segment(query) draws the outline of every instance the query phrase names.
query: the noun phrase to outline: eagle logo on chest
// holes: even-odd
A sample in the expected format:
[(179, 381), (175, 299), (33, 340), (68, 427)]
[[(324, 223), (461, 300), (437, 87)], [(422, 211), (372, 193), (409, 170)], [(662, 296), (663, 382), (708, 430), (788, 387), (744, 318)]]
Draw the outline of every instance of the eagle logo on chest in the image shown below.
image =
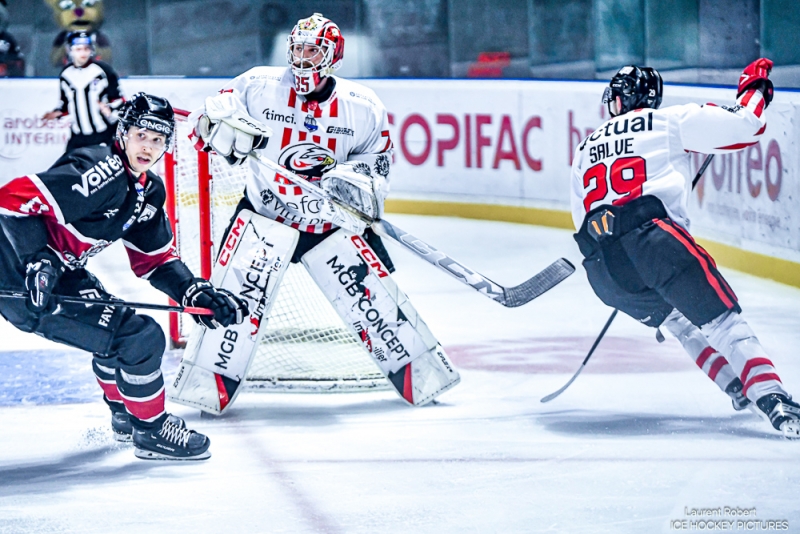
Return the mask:
[(329, 150), (313, 143), (302, 143), (290, 146), (283, 150), (278, 159), (278, 163), (287, 169), (301, 175), (318, 178), (325, 172), (329, 171), (336, 166), (336, 160), (333, 153)]

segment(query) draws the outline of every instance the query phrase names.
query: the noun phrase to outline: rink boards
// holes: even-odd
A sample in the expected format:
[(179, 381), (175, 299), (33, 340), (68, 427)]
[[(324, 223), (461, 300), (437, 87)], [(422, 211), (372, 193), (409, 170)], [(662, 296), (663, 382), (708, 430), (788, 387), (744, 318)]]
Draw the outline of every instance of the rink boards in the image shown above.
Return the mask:
[[(568, 211), (570, 162), (576, 145), (608, 118), (600, 101), (604, 82), (493, 80), (361, 80), (378, 94), (389, 111), (390, 130), (395, 149), (389, 211), (412, 213), (462, 216), (571, 228)], [(767, 113), (769, 126), (758, 143), (735, 154), (717, 156), (689, 201), (693, 230), (724, 264), (800, 287), (800, 181), (797, 176), (800, 165), (800, 92), (779, 90)], [(45, 168), (59, 156), (70, 133), (66, 123), (37, 118), (57, 104), (58, 93), (56, 79), (0, 80), (3, 101), (0, 108), (0, 179), (8, 179)], [(225, 79), (131, 78), (122, 80), (123, 89), (128, 96), (141, 90), (167, 97), (178, 108), (193, 109), (225, 83)], [(691, 102), (733, 105), (735, 94), (733, 87), (666, 86), (663, 106)], [(704, 155), (694, 154), (691, 162), (695, 171), (702, 163)]]

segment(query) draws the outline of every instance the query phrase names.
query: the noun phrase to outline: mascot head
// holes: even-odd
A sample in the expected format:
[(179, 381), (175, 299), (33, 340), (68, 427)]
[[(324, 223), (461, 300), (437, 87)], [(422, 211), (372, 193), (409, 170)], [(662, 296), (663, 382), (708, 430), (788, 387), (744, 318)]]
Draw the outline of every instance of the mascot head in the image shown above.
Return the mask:
[(44, 0), (53, 11), (54, 17), (57, 25), (64, 30), (71, 31), (84, 30), (90, 32), (97, 30), (101, 25), (103, 21), (104, 12), (102, 0)]

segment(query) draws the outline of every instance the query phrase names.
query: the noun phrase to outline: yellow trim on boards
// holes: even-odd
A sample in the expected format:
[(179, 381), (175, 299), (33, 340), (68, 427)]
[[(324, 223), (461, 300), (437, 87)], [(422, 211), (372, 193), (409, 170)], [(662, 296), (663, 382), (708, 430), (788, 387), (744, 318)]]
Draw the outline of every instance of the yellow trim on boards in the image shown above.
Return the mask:
[[(386, 204), (386, 211), (392, 213), (459, 217), (529, 224), (572, 230), (574, 229), (570, 213), (565, 211), (525, 207), (455, 202), (387, 199)], [(729, 268), (796, 287), (800, 287), (800, 264), (794, 262), (740, 249), (713, 241), (697, 238), (698, 243), (708, 251), (717, 263)]]

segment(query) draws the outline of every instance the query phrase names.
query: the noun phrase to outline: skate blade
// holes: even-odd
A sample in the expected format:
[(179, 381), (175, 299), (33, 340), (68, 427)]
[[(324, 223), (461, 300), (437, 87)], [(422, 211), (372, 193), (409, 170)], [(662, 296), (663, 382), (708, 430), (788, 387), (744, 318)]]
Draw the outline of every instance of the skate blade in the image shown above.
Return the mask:
[(115, 432), (113, 432), (113, 439), (118, 442), (123, 443), (130, 443), (134, 440), (132, 434), (127, 434)]
[(800, 421), (794, 420), (786, 421), (781, 424), (781, 431), (785, 438), (795, 440), (800, 439)]
[(135, 456), (138, 458), (146, 460), (169, 461), (197, 461), (209, 459), (212, 453), (208, 450), (201, 454), (196, 456), (186, 457), (177, 457), (164, 454), (153, 451), (141, 449), (137, 447), (134, 452)]

